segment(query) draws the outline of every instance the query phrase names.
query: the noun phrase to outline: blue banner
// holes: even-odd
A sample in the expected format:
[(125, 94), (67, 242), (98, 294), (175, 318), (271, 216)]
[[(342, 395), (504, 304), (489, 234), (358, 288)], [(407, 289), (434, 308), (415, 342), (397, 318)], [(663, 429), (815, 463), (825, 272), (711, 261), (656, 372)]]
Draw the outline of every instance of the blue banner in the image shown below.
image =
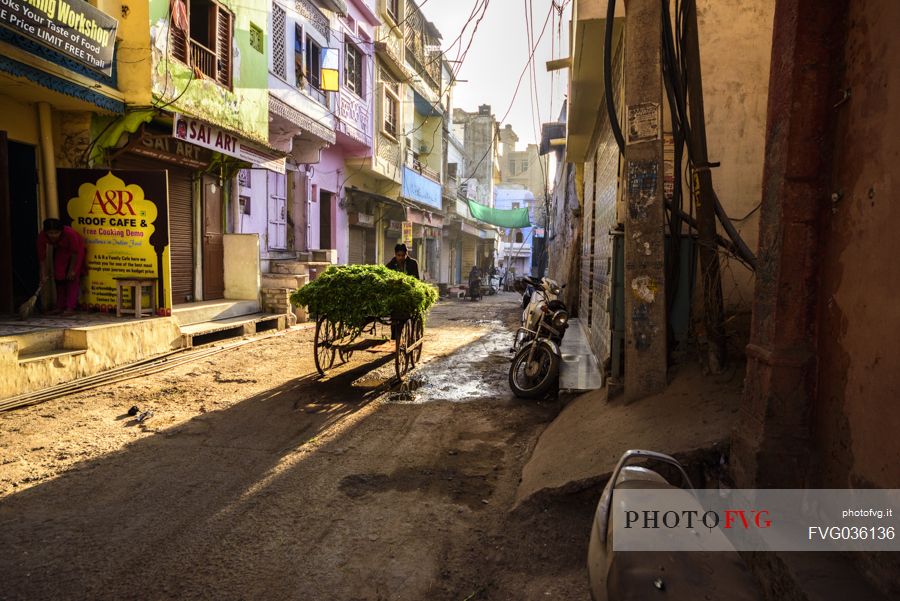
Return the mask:
[(407, 167), (404, 167), (402, 187), (402, 195), (406, 198), (429, 206), (442, 211), (442, 192), (440, 183), (435, 182), (428, 178)]

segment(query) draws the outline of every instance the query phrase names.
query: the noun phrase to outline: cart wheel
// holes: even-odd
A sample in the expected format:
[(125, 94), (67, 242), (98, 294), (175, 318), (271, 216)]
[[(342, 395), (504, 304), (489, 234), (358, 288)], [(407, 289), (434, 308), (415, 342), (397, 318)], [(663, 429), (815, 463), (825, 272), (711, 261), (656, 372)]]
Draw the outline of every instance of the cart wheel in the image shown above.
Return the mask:
[[(349, 329), (342, 323), (341, 323), (335, 327), (335, 342), (343, 342), (348, 335), (347, 330)], [(353, 351), (351, 350), (345, 350), (339, 347), (337, 351), (338, 357), (340, 360), (341, 364), (347, 363), (352, 357)], [(343, 347), (343, 344), (339, 345)]]
[(409, 370), (411, 361), (411, 353), (407, 351), (412, 334), (412, 325), (411, 320), (405, 320), (396, 340), (395, 367), (397, 378), (402, 380)]
[[(415, 318), (412, 329), (413, 337), (411, 343), (415, 343), (423, 339), (424, 335), (424, 324), (422, 318)], [(413, 368), (418, 363), (421, 357), (423, 346), (423, 344), (420, 344), (411, 351), (411, 361)]]
[(333, 366), (335, 355), (335, 350), (332, 346), (336, 338), (336, 328), (334, 323), (329, 320), (326, 316), (322, 316), (317, 319), (316, 325), (314, 357), (317, 370), (320, 375), (325, 375), (325, 371)]

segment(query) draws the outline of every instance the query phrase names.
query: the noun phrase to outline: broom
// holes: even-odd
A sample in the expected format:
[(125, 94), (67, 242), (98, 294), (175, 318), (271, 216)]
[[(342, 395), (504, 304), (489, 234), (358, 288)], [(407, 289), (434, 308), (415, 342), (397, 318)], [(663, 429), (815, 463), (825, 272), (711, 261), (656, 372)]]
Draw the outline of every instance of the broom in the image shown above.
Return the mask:
[(41, 283), (33, 295), (19, 307), (18, 312), (19, 318), (23, 320), (27, 319), (33, 311), (44, 285), (44, 282)]

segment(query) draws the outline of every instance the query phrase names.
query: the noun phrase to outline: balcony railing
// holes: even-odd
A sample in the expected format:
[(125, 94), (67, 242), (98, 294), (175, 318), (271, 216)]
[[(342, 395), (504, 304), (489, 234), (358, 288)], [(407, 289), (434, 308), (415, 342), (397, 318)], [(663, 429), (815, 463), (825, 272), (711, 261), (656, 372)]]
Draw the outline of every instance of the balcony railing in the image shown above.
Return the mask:
[(197, 69), (206, 76), (212, 79), (216, 79), (217, 73), (217, 57), (215, 53), (201, 44), (192, 39), (190, 41), (191, 65)]
[(407, 166), (424, 176), (436, 182), (440, 183), (441, 178), (439, 173), (429, 167), (422, 161), (410, 155), (407, 161)]

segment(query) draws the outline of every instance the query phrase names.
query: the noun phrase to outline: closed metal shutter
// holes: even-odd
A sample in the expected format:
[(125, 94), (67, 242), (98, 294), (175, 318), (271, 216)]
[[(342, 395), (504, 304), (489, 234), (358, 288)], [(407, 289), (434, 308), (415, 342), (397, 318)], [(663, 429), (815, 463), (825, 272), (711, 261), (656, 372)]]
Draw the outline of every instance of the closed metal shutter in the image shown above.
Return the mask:
[(478, 250), (478, 243), (477, 239), (469, 235), (464, 235), (462, 239), (462, 277), (467, 279), (472, 267), (478, 265), (478, 258), (477, 254)]
[(365, 254), (367, 234), (366, 229), (354, 226), (349, 226), (349, 264), (365, 264)]
[(194, 299), (194, 260), (193, 195), (192, 175), (190, 171), (179, 169), (169, 169), (169, 201), (170, 255), (173, 304), (188, 302)]

